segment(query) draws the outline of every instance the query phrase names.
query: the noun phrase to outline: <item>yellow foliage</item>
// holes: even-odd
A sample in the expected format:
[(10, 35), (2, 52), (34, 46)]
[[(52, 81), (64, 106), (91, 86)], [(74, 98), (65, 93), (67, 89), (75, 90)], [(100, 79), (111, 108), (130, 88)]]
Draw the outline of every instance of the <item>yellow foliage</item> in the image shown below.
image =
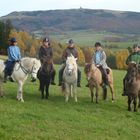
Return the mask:
[(116, 61), (117, 69), (126, 69), (127, 65), (126, 67), (126, 60), (129, 54), (128, 50), (123, 50), (116, 53)]

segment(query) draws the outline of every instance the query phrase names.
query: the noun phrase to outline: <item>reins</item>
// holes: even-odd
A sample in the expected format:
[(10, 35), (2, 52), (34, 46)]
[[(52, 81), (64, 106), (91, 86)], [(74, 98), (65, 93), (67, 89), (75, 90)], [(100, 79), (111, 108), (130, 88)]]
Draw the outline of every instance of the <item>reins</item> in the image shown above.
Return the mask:
[(19, 66), (17, 70), (16, 71), (20, 70), (19, 69), (20, 67), (22, 71), (27, 75), (28, 74), (35, 73), (35, 74), (37, 73), (33, 72), (34, 64), (31, 69), (32, 70), (28, 70), (21, 64), (21, 60), (19, 63)]

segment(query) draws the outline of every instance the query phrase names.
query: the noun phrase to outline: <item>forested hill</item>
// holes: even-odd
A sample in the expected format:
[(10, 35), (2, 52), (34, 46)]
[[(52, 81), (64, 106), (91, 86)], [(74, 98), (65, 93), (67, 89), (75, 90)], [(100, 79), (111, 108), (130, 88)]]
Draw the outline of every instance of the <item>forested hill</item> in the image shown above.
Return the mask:
[(78, 30), (86, 30), (105, 31), (109, 32), (126, 33), (131, 33), (140, 34), (140, 13), (136, 12), (125, 12), (119, 11), (101, 10), (97, 10), (85, 9), (81, 8), (79, 9), (59, 10), (40, 11), (24, 12), (14, 12), (0, 18), (1, 20), (10, 19), (12, 22), (13, 26), (17, 29), (21, 29), (30, 32), (35, 32), (51, 31), (51, 30), (57, 32), (69, 31)]

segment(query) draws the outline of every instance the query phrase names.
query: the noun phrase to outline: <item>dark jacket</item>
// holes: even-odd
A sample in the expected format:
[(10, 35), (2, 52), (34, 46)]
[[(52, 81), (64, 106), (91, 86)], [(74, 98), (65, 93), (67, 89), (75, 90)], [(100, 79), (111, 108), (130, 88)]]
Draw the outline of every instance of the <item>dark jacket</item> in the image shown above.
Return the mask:
[(68, 56), (72, 55), (71, 54), (76, 58), (78, 58), (78, 52), (74, 47), (72, 48), (67, 47), (64, 51), (62, 57), (63, 62), (65, 62)]
[(53, 58), (53, 52), (52, 47), (44, 48), (46, 47), (41, 46), (39, 50), (39, 58), (42, 63), (43, 59), (44, 59), (49, 56), (49, 57)]

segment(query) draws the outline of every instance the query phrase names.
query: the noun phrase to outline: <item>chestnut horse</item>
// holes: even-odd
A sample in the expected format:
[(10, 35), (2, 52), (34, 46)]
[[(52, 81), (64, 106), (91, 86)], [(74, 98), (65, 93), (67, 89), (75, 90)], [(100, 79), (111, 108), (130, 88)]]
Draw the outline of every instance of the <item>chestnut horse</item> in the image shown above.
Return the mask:
[(140, 71), (137, 64), (133, 62), (131, 63), (129, 63), (127, 71), (128, 79), (126, 81), (126, 86), (125, 84), (126, 90), (126, 92), (128, 96), (128, 111), (131, 111), (131, 102), (133, 101), (134, 106), (134, 110), (136, 113), (137, 109), (137, 98), (139, 98), (139, 102), (138, 107), (140, 107)]
[[(96, 103), (98, 103), (98, 97), (99, 87), (101, 86), (103, 90), (103, 99), (105, 100), (107, 97), (107, 88), (105, 84), (103, 82), (101, 71), (100, 72), (99, 68), (96, 67), (95, 64), (93, 64), (89, 63), (91, 64), (86, 64), (84, 70), (87, 77), (88, 82), (90, 91), (91, 93), (91, 102), (93, 102), (94, 92), (94, 87), (96, 90), (96, 94), (95, 92), (96, 99)], [(109, 85), (112, 96), (112, 101), (114, 101), (115, 97), (114, 92), (113, 79), (113, 75), (112, 70), (108, 67), (107, 71), (108, 75), (108, 79)]]

